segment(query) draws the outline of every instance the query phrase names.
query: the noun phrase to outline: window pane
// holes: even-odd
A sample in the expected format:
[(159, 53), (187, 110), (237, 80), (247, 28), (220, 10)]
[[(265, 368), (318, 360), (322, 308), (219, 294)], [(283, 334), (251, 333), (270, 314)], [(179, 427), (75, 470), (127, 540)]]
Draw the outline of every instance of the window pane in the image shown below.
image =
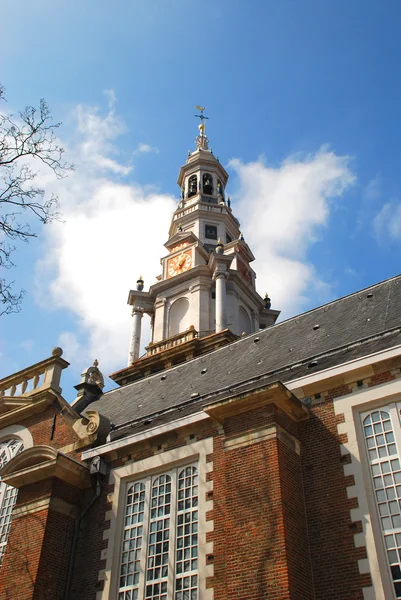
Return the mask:
[(156, 532), (149, 537), (148, 554), (148, 558), (146, 574), (146, 599), (161, 600), (166, 597), (167, 591), (169, 548), (169, 536), (171, 504), (171, 479), (170, 475), (164, 474), (155, 479), (152, 486), (152, 506), (150, 512), (150, 530)]
[[(183, 599), (194, 600), (198, 599), (197, 577), (197, 559), (191, 557), (196, 557), (198, 550), (198, 512), (197, 508), (198, 500), (198, 475), (196, 467), (188, 467), (179, 472), (178, 480), (178, 488), (181, 492), (178, 494), (177, 513), (177, 540), (176, 563), (176, 589), (175, 600)], [(185, 503), (180, 499), (185, 497)]]
[(144, 511), (145, 489), (145, 483), (139, 482), (129, 487), (127, 493), (127, 500), (125, 510), (125, 529), (123, 537), (123, 543), (120, 566), (120, 592), (125, 591), (119, 594), (119, 598), (125, 600), (138, 598), (138, 589), (140, 569), (140, 557), (142, 545)]
[[(395, 532), (401, 528), (401, 511), (399, 498), (401, 498), (401, 484), (401, 479), (400, 462), (390, 417), (388, 411), (375, 411), (363, 420), (366, 446), (370, 462), (375, 461), (371, 466), (371, 475), (373, 484), (376, 491), (376, 499), (386, 546), (388, 559), (391, 569), (396, 597), (401, 599), (401, 534)], [(388, 456), (393, 457), (389, 461)], [(380, 464), (380, 471), (377, 469)], [(394, 534), (390, 533), (393, 529)]]

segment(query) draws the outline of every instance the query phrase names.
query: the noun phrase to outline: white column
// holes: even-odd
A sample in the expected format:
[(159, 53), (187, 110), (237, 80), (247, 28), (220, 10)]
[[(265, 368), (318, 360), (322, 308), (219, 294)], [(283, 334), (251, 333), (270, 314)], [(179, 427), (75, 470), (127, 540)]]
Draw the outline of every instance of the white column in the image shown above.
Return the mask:
[(128, 360), (128, 366), (130, 366), (133, 362), (139, 358), (140, 345), (141, 333), (141, 323), (143, 315), (143, 309), (138, 307), (134, 307), (132, 311), (132, 327), (130, 344)]
[(215, 331), (218, 332), (223, 330), (227, 328), (227, 317), (226, 294), (226, 274), (223, 272), (217, 272), (215, 273), (216, 287), (215, 310), (216, 327)]
[(256, 311), (252, 310), (251, 309), (252, 325), (252, 333), (256, 332), (259, 330), (259, 326), (257, 318), (257, 314)]
[(167, 300), (167, 298), (163, 298), (162, 302), (163, 304), (163, 319), (162, 340), (168, 339), (169, 335), (169, 306)]

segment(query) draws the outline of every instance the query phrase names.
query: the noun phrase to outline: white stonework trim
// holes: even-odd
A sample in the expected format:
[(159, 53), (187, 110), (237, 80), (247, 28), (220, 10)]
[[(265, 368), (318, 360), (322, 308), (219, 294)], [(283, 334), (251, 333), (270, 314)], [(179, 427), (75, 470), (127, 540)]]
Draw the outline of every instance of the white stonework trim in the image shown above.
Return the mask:
[(99, 455), (114, 451), (158, 435), (200, 422), (211, 418), (205, 412), (199, 412), (183, 418), (152, 428), (140, 433), (125, 437), (116, 441), (107, 443), (98, 448), (85, 451), (82, 454), (82, 460), (87, 460)]
[(371, 354), (348, 362), (343, 363), (339, 366), (332, 367), (318, 372), (312, 375), (308, 375), (294, 380), (289, 380), (283, 383), (292, 391), (317, 382), (322, 382), (326, 379), (345, 374), (345, 373), (368, 366), (375, 363), (396, 357), (401, 355), (401, 344), (390, 349)]
[(108, 549), (102, 551), (102, 559), (106, 561), (105, 569), (99, 572), (99, 578), (105, 582), (103, 591), (97, 593), (96, 600), (115, 600), (118, 583), (118, 573), (120, 562), (121, 539), (123, 528), (126, 486), (128, 482), (156, 472), (162, 472), (183, 464), (198, 462), (199, 482), (199, 600), (213, 600), (213, 589), (206, 589), (206, 578), (213, 576), (213, 565), (206, 565), (206, 555), (213, 553), (213, 542), (206, 543), (206, 536), (208, 532), (213, 531), (213, 521), (206, 521), (206, 513), (213, 509), (213, 500), (206, 501), (206, 494), (213, 490), (213, 482), (206, 480), (207, 473), (213, 471), (213, 464), (206, 461), (206, 457), (213, 452), (213, 437), (203, 439), (156, 455), (142, 460), (127, 462), (124, 466), (111, 470), (108, 483), (114, 484), (114, 491), (109, 497), (112, 502), (112, 508), (107, 515), (111, 527), (103, 532), (103, 538), (108, 540)]
[(69, 517), (73, 519), (77, 517), (79, 511), (77, 506), (71, 504), (62, 499), (53, 497), (54, 498), (46, 498), (38, 501), (30, 502), (13, 509), (12, 517), (13, 519), (35, 513), (47, 509)]
[(231, 450), (248, 446), (257, 443), (271, 439), (279, 439), (284, 445), (297, 454), (300, 455), (300, 445), (299, 441), (285, 430), (279, 424), (275, 424), (267, 427), (259, 428), (247, 432), (243, 434), (239, 434), (226, 438), (223, 444), (225, 451)]
[(50, 504), (50, 498), (46, 498), (41, 500), (40, 500), (23, 505), (13, 509), (12, 516), (13, 520), (19, 517), (28, 515), (37, 512), (41, 511), (48, 508)]
[(364, 411), (388, 404), (401, 399), (401, 379), (369, 388), (362, 388), (346, 395), (333, 399), (334, 411), (336, 415), (344, 415), (345, 421), (337, 426), (338, 434), (346, 434), (348, 440), (340, 446), (342, 455), (351, 454), (351, 463), (344, 465), (344, 475), (353, 476), (355, 484), (346, 489), (348, 497), (357, 499), (358, 507), (350, 510), (351, 521), (362, 521), (363, 532), (354, 535), (355, 547), (366, 546), (368, 558), (358, 561), (360, 573), (371, 573), (373, 587), (363, 588), (364, 600), (387, 600), (394, 597), (393, 587), (390, 577), (379, 524), (376, 512), (376, 505), (371, 483), (368, 463), (365, 453), (363, 432), (359, 414)]
[(17, 437), (17, 438), (21, 439), (25, 450), (29, 448), (33, 447), (34, 444), (32, 436), (29, 430), (25, 427), (21, 425), (11, 425), (0, 430), (0, 442), (4, 441), (8, 439)]

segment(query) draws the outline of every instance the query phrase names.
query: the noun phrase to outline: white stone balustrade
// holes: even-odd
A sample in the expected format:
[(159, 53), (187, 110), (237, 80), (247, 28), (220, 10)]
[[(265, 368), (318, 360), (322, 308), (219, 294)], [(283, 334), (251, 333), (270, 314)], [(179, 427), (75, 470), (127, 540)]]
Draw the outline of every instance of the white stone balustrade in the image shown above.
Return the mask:
[(165, 340), (151, 344), (146, 348), (147, 352), (147, 356), (152, 356), (161, 352), (197, 338), (199, 333), (192, 327), (187, 330), (183, 332), (171, 337), (167, 340)]
[(0, 398), (9, 397), (30, 396), (34, 394), (47, 389), (51, 389), (57, 393), (61, 393), (60, 381), (62, 370), (70, 364), (61, 358), (62, 352), (62, 348), (54, 348), (51, 357), (46, 359), (16, 373), (0, 380)]

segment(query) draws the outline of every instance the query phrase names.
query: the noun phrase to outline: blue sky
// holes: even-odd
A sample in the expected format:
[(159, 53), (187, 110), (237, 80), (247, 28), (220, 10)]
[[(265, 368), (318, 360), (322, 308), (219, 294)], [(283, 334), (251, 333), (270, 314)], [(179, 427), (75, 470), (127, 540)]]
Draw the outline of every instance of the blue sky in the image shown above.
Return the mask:
[(22, 313), (0, 318), (0, 378), (49, 355), (52, 347), (60, 344), (72, 366), (64, 380), (64, 395), (71, 400), (80, 371), (97, 357), (105, 374), (125, 366), (130, 326), (126, 297), (141, 272), (149, 286), (158, 272), (170, 218), (178, 198), (177, 175), (196, 134), (195, 104), (207, 106), (208, 132), (213, 149), (230, 173), (229, 192), (246, 238), (255, 253), (259, 292), (269, 291), (275, 308), (282, 309), (285, 318), (399, 273), (401, 238), (400, 110), (401, 8), (399, 1), (346, 0), (203, 0), (135, 0), (50, 2), (2, 1), (2, 54), (0, 79), (7, 91), (7, 109), (18, 109), (46, 98), (56, 119), (64, 122), (58, 134), (77, 170), (66, 181), (54, 182), (46, 172), (38, 176), (41, 183), (59, 195), (64, 223), (39, 229), (39, 240), (19, 247), (12, 276), (27, 292)]

